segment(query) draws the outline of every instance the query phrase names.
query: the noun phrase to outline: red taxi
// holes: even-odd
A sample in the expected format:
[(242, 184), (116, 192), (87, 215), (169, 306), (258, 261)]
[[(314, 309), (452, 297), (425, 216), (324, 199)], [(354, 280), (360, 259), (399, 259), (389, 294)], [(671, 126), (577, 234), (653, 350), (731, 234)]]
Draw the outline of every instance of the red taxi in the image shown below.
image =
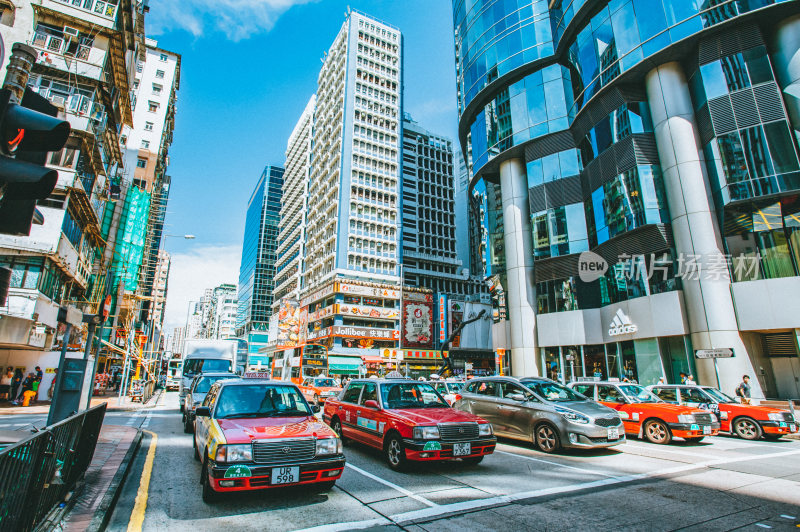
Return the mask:
[(698, 442), (706, 436), (718, 434), (720, 427), (715, 415), (709, 411), (687, 406), (670, 404), (663, 402), (644, 387), (634, 383), (592, 381), (569, 383), (571, 388), (587, 397), (616, 410), (623, 422), (626, 434), (640, 437), (644, 436), (648, 441), (658, 444), (668, 444), (675, 436), (689, 441)]
[(717, 389), (708, 386), (690, 385), (658, 385), (650, 387), (652, 392), (665, 402), (676, 404), (682, 404), (712, 411), (719, 417), (721, 426), (720, 430), (734, 434), (744, 439), (753, 440), (763, 437), (767, 439), (777, 439), (784, 435), (798, 432), (798, 426), (792, 412), (775, 408), (753, 405), (741, 404)]
[(496, 443), (491, 424), (472, 414), (452, 409), (429, 383), (402, 379), (365, 379), (351, 381), (339, 397), (330, 399), (325, 403), (323, 418), (345, 442), (350, 439), (383, 450), (391, 469), (404, 470), (410, 461), (430, 461), (460, 459), (469, 464), (479, 464), (484, 456), (494, 452)]
[(336, 396), (341, 392), (342, 388), (338, 386), (335, 380), (329, 377), (320, 376), (316, 377), (308, 377), (298, 386), (306, 399), (315, 405), (320, 405), (329, 398)]
[(194, 457), (202, 462), (201, 480), (204, 501), (212, 502), (218, 493), (271, 488), (292, 485), (317, 483), (321, 488), (330, 489), (341, 475), (345, 464), (341, 441), (337, 434), (313, 415), (319, 409), (308, 405), (296, 385), (286, 382), (249, 379), (217, 381), (212, 385), (203, 402), (195, 411)]

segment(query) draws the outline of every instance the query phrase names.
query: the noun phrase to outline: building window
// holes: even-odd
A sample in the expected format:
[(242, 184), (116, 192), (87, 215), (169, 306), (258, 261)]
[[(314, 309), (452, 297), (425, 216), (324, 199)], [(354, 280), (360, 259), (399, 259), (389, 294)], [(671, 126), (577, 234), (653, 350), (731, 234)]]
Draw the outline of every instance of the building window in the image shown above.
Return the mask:
[(127, 136), (124, 135), (120, 137), (120, 142), (122, 145), (126, 145), (127, 143)]
[(165, 75), (165, 71), (161, 70), (157, 70), (156, 73), (155, 77), (161, 79), (163, 79)]
[(141, 143), (141, 148), (144, 149), (149, 149), (150, 145), (150, 141), (144, 140), (142, 140)]
[(157, 112), (159, 108), (159, 104), (157, 102), (149, 101), (148, 104), (148, 111), (151, 112)]
[(167, 54), (162, 53), (161, 55), (160, 53), (160, 61), (165, 62), (166, 62), (168, 58)]
[(137, 168), (146, 168), (147, 164), (147, 159), (145, 158), (138, 158), (137, 161)]
[(159, 84), (153, 83), (152, 87), (152, 91), (154, 95), (158, 95), (162, 94), (163, 86)]
[(153, 131), (154, 123), (152, 122), (146, 122), (144, 127), (145, 131)]

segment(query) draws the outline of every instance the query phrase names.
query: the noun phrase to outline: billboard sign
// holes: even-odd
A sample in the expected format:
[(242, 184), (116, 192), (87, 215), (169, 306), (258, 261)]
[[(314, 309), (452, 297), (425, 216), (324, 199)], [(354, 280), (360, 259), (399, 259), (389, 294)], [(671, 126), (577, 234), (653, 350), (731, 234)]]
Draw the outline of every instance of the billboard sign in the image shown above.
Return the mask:
[(433, 348), (433, 343), (434, 333), (433, 329), (434, 323), (432, 302), (423, 301), (403, 300), (403, 316), (401, 328), (403, 335), (403, 347), (428, 348)]
[(283, 298), (280, 302), (278, 317), (277, 349), (282, 349), (297, 346), (299, 341), (299, 324), (300, 310), (297, 300), (287, 298)]
[(438, 297), (439, 319), (439, 334), (440, 342), (444, 342), (447, 337), (447, 296), (441, 293)]

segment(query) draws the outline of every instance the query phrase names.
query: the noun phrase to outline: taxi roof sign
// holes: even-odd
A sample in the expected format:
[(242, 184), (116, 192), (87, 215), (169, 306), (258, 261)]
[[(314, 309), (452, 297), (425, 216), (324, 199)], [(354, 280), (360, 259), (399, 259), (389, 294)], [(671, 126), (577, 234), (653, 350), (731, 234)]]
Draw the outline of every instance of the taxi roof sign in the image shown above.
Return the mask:
[(245, 372), (242, 376), (243, 378), (252, 379), (271, 379), (271, 375), (270, 372), (260, 371), (262, 372)]

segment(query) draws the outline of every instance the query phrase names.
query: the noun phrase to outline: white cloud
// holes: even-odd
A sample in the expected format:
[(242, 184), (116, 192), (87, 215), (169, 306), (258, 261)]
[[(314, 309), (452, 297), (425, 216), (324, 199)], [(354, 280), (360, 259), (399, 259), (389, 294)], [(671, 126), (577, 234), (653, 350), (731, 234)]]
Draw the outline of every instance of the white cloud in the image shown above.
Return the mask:
[(202, 36), (207, 32), (222, 32), (230, 39), (236, 41), (246, 38), (251, 35), (269, 31), (280, 16), (292, 6), (316, 1), (318, 0), (161, 0), (152, 3), (147, 18), (147, 34), (158, 35), (174, 30), (186, 30), (196, 37)]
[(171, 254), (171, 264), (169, 277), (164, 330), (166, 334), (171, 334), (174, 327), (185, 326), (189, 301), (197, 301), (203, 294), (204, 290), (225, 283), (237, 284), (241, 253), (241, 246), (228, 245), (218, 246), (193, 246), (190, 251)]

